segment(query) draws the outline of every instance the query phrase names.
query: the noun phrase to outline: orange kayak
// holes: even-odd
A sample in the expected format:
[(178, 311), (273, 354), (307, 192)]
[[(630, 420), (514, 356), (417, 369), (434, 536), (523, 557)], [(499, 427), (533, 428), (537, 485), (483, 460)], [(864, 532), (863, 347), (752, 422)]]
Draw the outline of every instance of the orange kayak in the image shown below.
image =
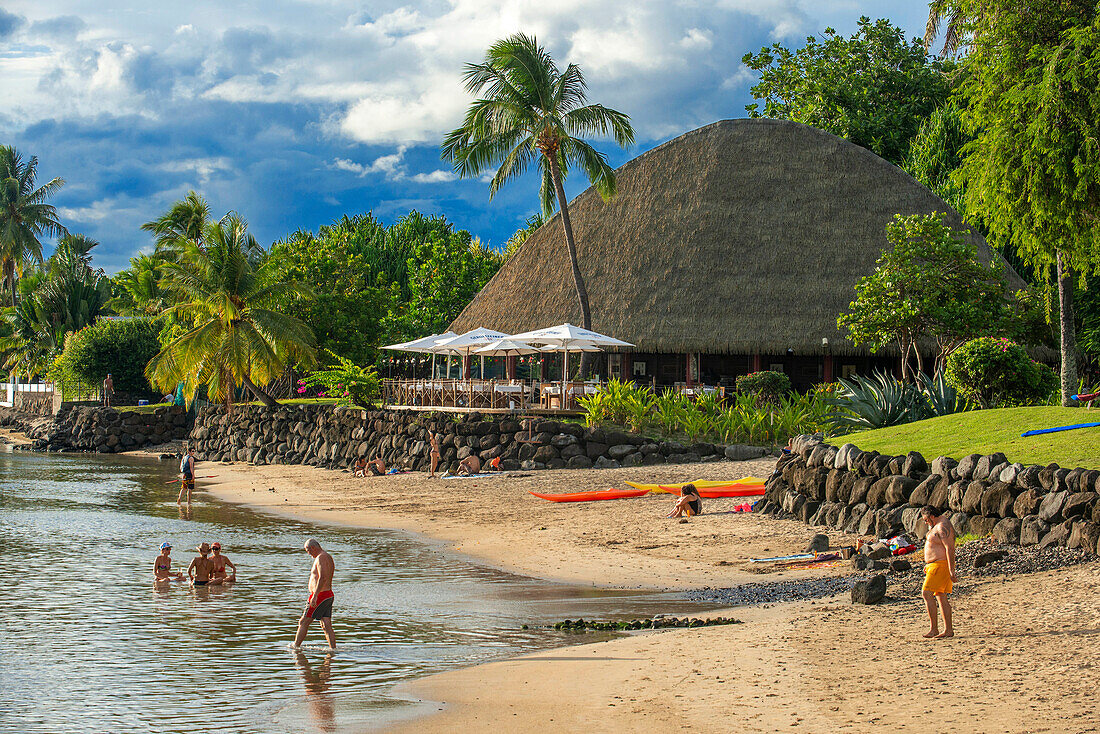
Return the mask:
[(546, 494), (534, 492), (529, 493), (539, 498), (553, 502), (581, 502), (639, 497), (646, 494), (651, 490), (647, 489), (617, 490), (612, 490), (570, 493), (564, 494)]
[[(763, 482), (760, 484), (737, 484), (719, 487), (701, 488), (697, 489), (701, 498), (742, 497), (746, 497), (763, 495), (765, 491)], [(677, 486), (662, 486), (662, 489), (672, 494), (681, 495), (681, 488)]]

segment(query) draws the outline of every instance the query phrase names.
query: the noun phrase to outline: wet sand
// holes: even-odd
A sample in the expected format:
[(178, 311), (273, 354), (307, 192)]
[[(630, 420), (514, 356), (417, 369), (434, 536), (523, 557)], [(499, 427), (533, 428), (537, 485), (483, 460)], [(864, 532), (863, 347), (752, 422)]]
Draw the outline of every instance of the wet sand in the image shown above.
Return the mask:
[[(397, 727), (396, 731), (749, 731), (871, 731), (1080, 732), (1100, 729), (1094, 694), (1100, 679), (1093, 653), (1100, 639), (1100, 563), (1008, 578), (961, 578), (955, 597), (957, 637), (932, 642), (921, 638), (927, 624), (920, 598), (891, 599), (877, 607), (853, 607), (845, 596), (813, 602), (795, 602), (722, 612), (745, 620), (745, 625), (659, 631), (445, 673), (402, 685), (398, 695), (423, 702), (430, 715)], [(366, 479), (308, 467), (256, 467), (201, 464), (199, 474), (218, 474), (199, 486), (223, 499), (309, 520), (355, 526), (397, 528), (419, 533), (492, 565), (538, 577), (611, 586), (685, 589), (846, 572), (843, 568), (759, 574), (745, 559), (755, 555), (782, 555), (800, 551), (815, 530), (798, 523), (728, 513), (735, 500), (707, 500), (706, 513), (684, 525), (663, 517), (672, 501), (669, 495), (599, 503), (554, 504), (531, 497), (526, 490), (553, 492), (623, 487), (623, 480), (666, 481), (768, 474), (771, 461), (607, 470), (540, 472), (527, 477), (480, 480), (430, 480), (420, 474)]]

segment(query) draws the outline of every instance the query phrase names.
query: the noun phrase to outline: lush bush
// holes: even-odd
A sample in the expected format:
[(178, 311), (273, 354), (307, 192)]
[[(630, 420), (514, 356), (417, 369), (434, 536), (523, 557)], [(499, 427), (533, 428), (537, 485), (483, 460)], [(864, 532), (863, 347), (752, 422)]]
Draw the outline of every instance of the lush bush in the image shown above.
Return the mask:
[(782, 397), (788, 395), (791, 391), (790, 379), (783, 373), (776, 371), (760, 371), (741, 376), (736, 379), (736, 390), (740, 393), (755, 396), (758, 404), (766, 404), (777, 405)]
[(116, 391), (133, 395), (150, 395), (152, 390), (144, 373), (146, 365), (160, 350), (158, 335), (160, 328), (150, 320), (142, 319), (113, 320), (101, 319), (95, 323), (69, 335), (62, 353), (54, 362), (49, 375), (51, 380), (62, 385), (99, 385), (110, 372)]
[(919, 372), (917, 385), (900, 381), (891, 375), (876, 371), (871, 377), (859, 376), (839, 379), (834, 395), (824, 401), (834, 409), (827, 417), (829, 423), (838, 428), (858, 430), (882, 428), (966, 410), (966, 402), (940, 372), (934, 378)]
[(666, 436), (684, 436), (689, 442), (707, 439), (721, 443), (782, 444), (795, 435), (823, 430), (828, 409), (822, 393), (781, 396), (772, 404), (760, 405), (756, 394), (737, 395), (732, 402), (725, 402), (715, 394), (701, 396), (693, 400), (680, 393), (667, 390), (656, 396), (647, 388), (613, 379), (601, 392), (579, 399), (588, 425), (614, 424), (627, 426), (632, 430), (643, 433), (655, 429)]
[(339, 404), (346, 405), (353, 404), (366, 409), (375, 408), (381, 394), (381, 384), (377, 374), (373, 367), (360, 367), (349, 360), (328, 351), (335, 363), (332, 367), (315, 371), (298, 383), (298, 394), (304, 394), (311, 388), (322, 388), (317, 397), (326, 397), (337, 398)]
[(1033, 404), (1046, 401), (1059, 386), (1057, 377), (1051, 368), (1033, 361), (1022, 347), (1007, 339), (979, 338), (968, 342), (953, 352), (947, 359), (946, 378), (960, 393), (986, 408)]

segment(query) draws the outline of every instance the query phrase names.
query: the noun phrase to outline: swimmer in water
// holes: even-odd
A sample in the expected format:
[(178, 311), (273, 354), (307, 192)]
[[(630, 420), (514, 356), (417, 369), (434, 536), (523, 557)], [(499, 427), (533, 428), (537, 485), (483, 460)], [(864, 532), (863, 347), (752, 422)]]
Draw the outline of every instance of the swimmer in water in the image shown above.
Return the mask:
[[(211, 547), (213, 554), (211, 560), (213, 566), (212, 575), (212, 579), (225, 583), (236, 582), (236, 568), (234, 563), (225, 556), (221, 555), (221, 547), (220, 542), (214, 542)], [(226, 569), (227, 565), (232, 571), (232, 575), (228, 574)]]
[(161, 551), (154, 561), (154, 574), (156, 582), (164, 582), (182, 579), (183, 576), (181, 572), (171, 572), (172, 565), (170, 556), (170, 552), (172, 547), (169, 543), (165, 542), (160, 547)]
[(188, 576), (193, 586), (219, 585), (222, 584), (222, 580), (214, 580), (211, 575), (213, 571), (213, 562), (208, 556), (211, 550), (209, 544), (203, 542), (198, 548), (199, 555), (193, 559), (188, 569)]

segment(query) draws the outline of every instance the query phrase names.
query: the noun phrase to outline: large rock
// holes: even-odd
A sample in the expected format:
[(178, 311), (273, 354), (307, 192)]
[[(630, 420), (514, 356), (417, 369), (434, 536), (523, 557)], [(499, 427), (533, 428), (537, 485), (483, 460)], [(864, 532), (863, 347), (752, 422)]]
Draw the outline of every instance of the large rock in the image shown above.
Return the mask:
[(819, 533), (820, 534), (815, 534), (808, 544), (805, 550), (806, 553), (828, 551), (830, 543), (829, 538), (827, 535)]
[(942, 478), (940, 474), (933, 473), (918, 484), (911, 494), (909, 500), (909, 504), (918, 508), (928, 504), (932, 492)]
[(1040, 474), (1043, 470), (1043, 467), (1032, 465), (1024, 468), (1016, 477), (1016, 484), (1023, 489), (1033, 489), (1043, 493), (1044, 488), (1040, 479)]
[(1053, 523), (1060, 521), (1062, 518), (1062, 509), (1069, 495), (1067, 491), (1049, 492), (1043, 499), (1039, 508), (1038, 515), (1044, 522)]
[(1017, 518), (1004, 518), (994, 526), (993, 537), (997, 542), (1008, 544), (1018, 544), (1020, 540), (1021, 527), (1022, 521)]
[(725, 447), (723, 454), (728, 460), (735, 461), (739, 461), (757, 459), (762, 456), (764, 451), (761, 447), (741, 444), (733, 444)]
[(1013, 509), (1015, 500), (1015, 495), (1012, 490), (1012, 486), (1004, 482), (996, 482), (983, 496), (981, 502), (981, 513), (988, 516), (1013, 517), (1014, 513)]
[(969, 522), (969, 516), (965, 513), (961, 512), (949, 513), (949, 519), (955, 531), (956, 535), (964, 535)]
[(950, 485), (948, 495), (947, 504), (947, 508), (955, 512), (963, 512), (963, 498), (970, 484), (963, 481), (959, 481)]
[(1073, 522), (1067, 543), (1067, 547), (1071, 549), (1079, 548), (1090, 553), (1094, 552), (1100, 539), (1100, 525), (1087, 521)]
[(1063, 522), (1056, 525), (1052, 525), (1047, 533), (1042, 538), (1039, 544), (1040, 549), (1044, 549), (1050, 547), (1065, 546), (1069, 537), (1070, 531)]
[(887, 589), (887, 580), (885, 575), (881, 574), (869, 580), (856, 582), (853, 586), (851, 592), (851, 598), (853, 603), (865, 604), (877, 604), (885, 597)]
[(969, 483), (963, 495), (960, 507), (961, 511), (971, 514), (980, 514), (982, 511), (982, 499), (989, 487), (987, 483), (975, 480)]
[(605, 443), (594, 441), (590, 441), (585, 444), (586, 453), (589, 458), (595, 459), (606, 454), (609, 447)]
[(1031, 515), (1022, 519), (1021, 523), (1020, 538), (1020, 544), (1025, 546), (1032, 545), (1037, 545), (1049, 530), (1049, 525), (1041, 520), (1035, 515)]
[(1036, 489), (1026, 489), (1017, 496), (1013, 505), (1013, 515), (1017, 517), (1023, 518), (1037, 514), (1043, 498), (1042, 493)]
[(919, 482), (910, 475), (904, 476), (897, 476), (889, 478), (885, 499), (887, 504), (891, 504), (906, 503), (914, 490), (918, 486)]
[(557, 449), (549, 445), (538, 446), (533, 458), (535, 462), (547, 463), (551, 460), (560, 458), (560, 455)]
[(869, 490), (876, 480), (874, 477), (859, 477), (854, 481), (850, 498), (850, 505), (856, 505), (865, 504)]
[(594, 463), (594, 467), (599, 469), (612, 468), (616, 469), (621, 467), (620, 461), (601, 456), (596, 459)]
[(970, 517), (967, 527), (967, 533), (981, 537), (991, 535), (996, 525), (1002, 518), (994, 517), (988, 517), (980, 515)]
[(927, 473), (928, 467), (926, 459), (918, 452), (912, 451), (907, 454), (900, 473), (912, 479), (917, 479)]
[(1089, 491), (1087, 492), (1076, 492), (1068, 495), (1061, 511), (1062, 516), (1067, 519), (1071, 519), (1082, 518), (1091, 519), (1092, 511), (1093, 506), (1096, 504), (1098, 495), (1094, 492)]
[(607, 454), (611, 459), (620, 460), (632, 453), (636, 450), (635, 446), (628, 444), (620, 444), (612, 446), (608, 449)]
[(974, 479), (974, 471), (977, 464), (982, 457), (980, 454), (970, 454), (961, 459), (955, 469), (955, 473), (959, 480), (968, 481)]
[(981, 456), (975, 463), (973, 474), (973, 479), (989, 479), (995, 467), (1007, 464), (1007, 460), (1004, 454), (999, 452), (988, 455)]
[(933, 474), (937, 474), (941, 476), (947, 477), (951, 471), (957, 467), (959, 462), (950, 457), (944, 456), (940, 456), (933, 460), (930, 470)]
[(974, 569), (979, 569), (989, 565), (1006, 557), (1007, 553), (1002, 550), (992, 550), (980, 554), (974, 559), (973, 566)]

